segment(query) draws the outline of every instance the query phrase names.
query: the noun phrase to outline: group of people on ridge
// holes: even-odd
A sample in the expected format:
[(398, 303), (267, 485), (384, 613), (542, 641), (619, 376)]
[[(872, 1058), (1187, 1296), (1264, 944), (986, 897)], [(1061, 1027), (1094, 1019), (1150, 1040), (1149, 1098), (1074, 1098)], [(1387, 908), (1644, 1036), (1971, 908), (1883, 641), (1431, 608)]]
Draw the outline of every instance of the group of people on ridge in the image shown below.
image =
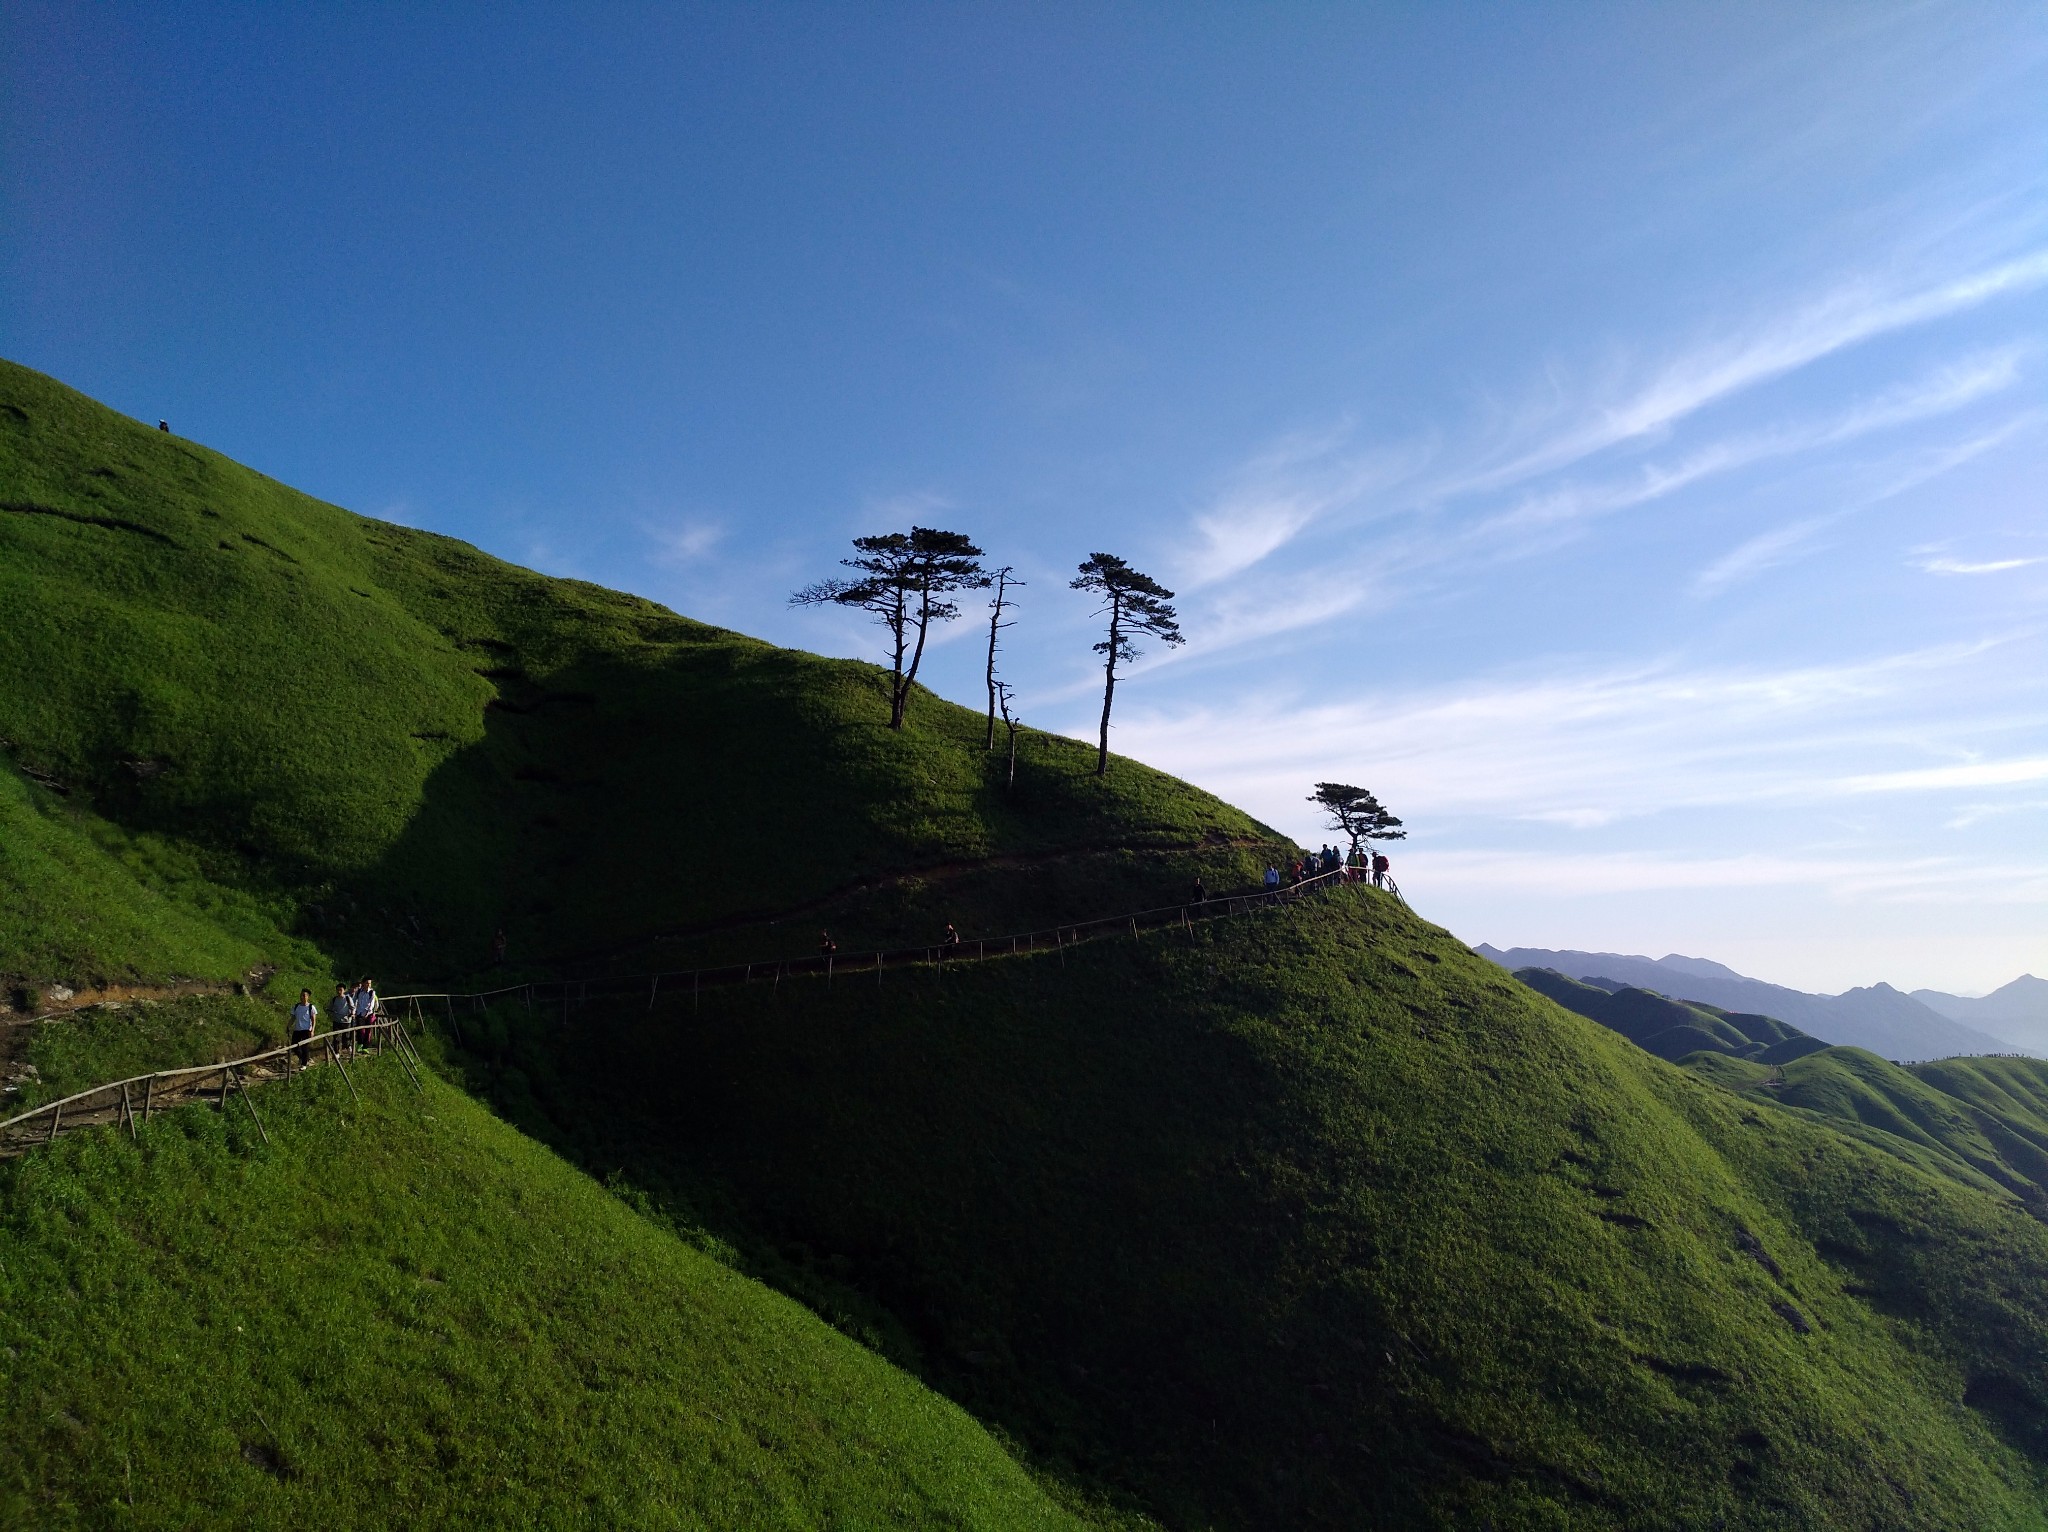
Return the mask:
[(1363, 881), (1369, 875), (1374, 887), (1384, 887), (1391, 864), (1385, 853), (1370, 853), (1357, 847), (1347, 853), (1326, 844), (1319, 851), (1309, 853), (1291, 863), (1285, 878), (1277, 865), (1269, 865), (1264, 876), (1264, 887), (1269, 892), (1277, 891), (1284, 882), (1293, 885), (1331, 873), (1342, 872), (1345, 882)]
[[(379, 1014), (380, 1002), (372, 979), (365, 975), (354, 987), (339, 982), (328, 1010), (330, 1031), (373, 1024)], [(302, 989), (299, 1002), (292, 1008), (290, 1024), (290, 1041), (297, 1049), (301, 1065), (309, 1060), (310, 1042), (317, 1028), (320, 1012), (310, 989)], [(352, 1038), (347, 1046), (354, 1052), (360, 1037)]]

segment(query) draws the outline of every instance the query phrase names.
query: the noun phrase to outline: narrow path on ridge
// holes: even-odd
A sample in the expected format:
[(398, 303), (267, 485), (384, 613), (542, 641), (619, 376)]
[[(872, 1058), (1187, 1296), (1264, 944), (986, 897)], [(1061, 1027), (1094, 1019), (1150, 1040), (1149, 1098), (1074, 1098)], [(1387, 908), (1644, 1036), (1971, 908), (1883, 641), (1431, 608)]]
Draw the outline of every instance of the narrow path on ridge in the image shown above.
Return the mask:
[(666, 927), (615, 942), (565, 953), (552, 960), (555, 964), (583, 962), (620, 955), (663, 942), (721, 933), (753, 926), (770, 926), (817, 912), (854, 895), (913, 884), (945, 882), (988, 870), (1049, 866), (1083, 858), (1126, 852), (1144, 855), (1168, 855), (1274, 846), (1279, 842), (1250, 837), (1217, 836), (1190, 844), (1146, 846), (1122, 842), (1067, 847), (1038, 852), (1000, 854), (978, 859), (939, 862), (857, 878), (780, 910), (737, 912)]

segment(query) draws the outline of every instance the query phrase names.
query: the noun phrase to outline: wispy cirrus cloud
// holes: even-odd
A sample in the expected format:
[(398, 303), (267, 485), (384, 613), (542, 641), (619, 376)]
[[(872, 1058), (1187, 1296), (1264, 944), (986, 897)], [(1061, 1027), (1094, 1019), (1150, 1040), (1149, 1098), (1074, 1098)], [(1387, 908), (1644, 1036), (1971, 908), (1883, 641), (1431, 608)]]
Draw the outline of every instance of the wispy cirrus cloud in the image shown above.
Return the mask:
[(1210, 507), (1193, 518), (1196, 545), (1182, 562), (1179, 583), (1188, 590), (1198, 590), (1253, 568), (1330, 513), (1355, 507), (1375, 491), (1410, 477), (1428, 450), (1422, 447), (1357, 454), (1347, 451), (1352, 429), (1346, 425), (1333, 430), (1285, 436), (1238, 467)]
[[(1195, 550), (1183, 563), (1182, 585), (1204, 602), (1190, 648), (1158, 662), (1179, 665), (1348, 616), (1394, 590), (1430, 588), (1472, 560), (1493, 563), (1545, 553), (1582, 535), (1590, 524), (1770, 462), (1798, 460), (1968, 409), (2020, 383), (2030, 346), (2011, 344), (1970, 352), (1836, 409), (1780, 425), (1736, 431), (1591, 482), (1559, 479), (1568, 468), (1613, 447), (1650, 444), (1707, 406), (1893, 330), (1938, 319), (2048, 282), (2048, 250), (1944, 280), (1913, 285), (1859, 280), (1660, 365), (1647, 385), (1622, 389), (1617, 403), (1550, 407), (1582, 418), (1561, 431), (1526, 421), (1509, 433), (1543, 437), (1483, 466), (1499, 449), (1462, 452), (1466, 465), (1424, 474), (1430, 464), (1462, 455), (1439, 440), (1356, 453), (1345, 429), (1290, 437), (1250, 459), (1211, 506), (1194, 518)], [(1695, 592), (1707, 595), (1810, 551), (1831, 523), (1987, 452), (2031, 424), (2031, 413), (1928, 455), (1878, 491), (1856, 490), (1852, 505), (1758, 533), (1712, 563), (1693, 579)], [(1298, 555), (1270, 574), (1261, 566), (1312, 534), (1318, 554), (1305, 578)], [(1378, 529), (1366, 542), (1357, 535), (1366, 513)]]
[(1498, 489), (1555, 471), (1623, 443), (1653, 439), (1706, 407), (1887, 333), (1960, 313), (1998, 298), (2048, 284), (2048, 250), (2039, 250), (1956, 277), (1913, 285), (1876, 278), (1847, 279), (1819, 297), (1748, 326), (1731, 339), (1706, 342), (1659, 366), (1648, 382), (1614, 403), (1583, 408), (1580, 419), (1547, 439), (1449, 486), (1459, 492)]
[(1597, 485), (1564, 485), (1531, 497), (1508, 511), (1488, 518), (1474, 527), (1474, 537), (1498, 536), (1534, 528), (1554, 527), (1652, 502), (1712, 477), (1774, 459), (1788, 458), (1946, 415), (2010, 387), (2020, 378), (2021, 347), (2010, 346), (1946, 363), (1918, 379), (1854, 403), (1835, 414), (1779, 428), (1733, 436), (1699, 447), (1674, 463), (1647, 463), (1631, 474)]
[(1694, 580), (1694, 590), (1701, 594), (1711, 595), (1734, 583), (1782, 564), (1810, 549), (1818, 536), (1828, 527), (1843, 519), (1842, 513), (1803, 519), (1762, 533), (1747, 540), (1703, 569)]
[(1853, 776), (1841, 780), (1837, 785), (1841, 791), (1855, 793), (1916, 792), (2017, 785), (2048, 781), (2048, 756), (2019, 759), (1965, 762), (1952, 765)]
[(1403, 858), (1413, 881), (1439, 893), (1511, 891), (1550, 898), (1713, 890), (1812, 889), (1848, 903), (2048, 903), (2048, 871), (2026, 863), (1986, 863), (1931, 856), (1911, 858), (1809, 854), (1743, 854), (1716, 857), (1594, 852), (1533, 853), (1508, 850), (1447, 850), (1412, 853)]
[(701, 562), (725, 537), (725, 528), (718, 523), (707, 521), (688, 521), (673, 525), (647, 525), (642, 529), (655, 546), (654, 562), (667, 567), (683, 567)]
[(1943, 557), (1938, 557), (1923, 561), (1919, 566), (1926, 573), (1945, 575), (1978, 575), (1998, 573), (2048, 562), (2044, 557), (2027, 557), (1973, 562)]
[(1891, 776), (1855, 768), (1889, 760), (1902, 783), (1916, 781), (1981, 791), (1997, 773), (1980, 771), (1946, 780), (1955, 765), (1923, 766), (1940, 743), (1971, 736), (1991, 738), (2015, 726), (1991, 670), (1977, 663), (2001, 648), (2039, 641), (2024, 635), (1882, 655), (1858, 662), (1761, 669), (1666, 664), (1529, 677), (1499, 677), (1422, 691), (1382, 692), (1327, 703), (1244, 698), (1179, 713), (1126, 716), (1120, 746), (1288, 823), (1302, 787), (1349, 761), (1370, 772), (1376, 791), (1437, 819), (1474, 816), (1588, 828), (1681, 807), (1771, 803), (1825, 804), (1841, 799), (1845, 780)]

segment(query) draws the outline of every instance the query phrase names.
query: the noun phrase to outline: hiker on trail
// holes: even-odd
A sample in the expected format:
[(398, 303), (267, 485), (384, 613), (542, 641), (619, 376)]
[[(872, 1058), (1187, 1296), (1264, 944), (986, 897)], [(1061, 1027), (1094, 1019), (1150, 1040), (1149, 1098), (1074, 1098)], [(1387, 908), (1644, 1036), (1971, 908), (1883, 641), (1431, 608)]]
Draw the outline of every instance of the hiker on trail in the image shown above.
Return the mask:
[[(330, 1033), (350, 1028), (354, 1026), (355, 994), (345, 983), (338, 983), (329, 1010)], [(341, 1044), (346, 1052), (354, 1053), (354, 1039), (353, 1034)]]
[(1390, 868), (1390, 859), (1383, 853), (1375, 853), (1372, 858), (1372, 865), (1373, 883), (1375, 887), (1383, 887)]
[(942, 945), (947, 948), (958, 948), (961, 944), (961, 939), (956, 928), (952, 923), (948, 923), (945, 928), (945, 932)]
[(837, 951), (837, 944), (828, 930), (823, 930), (821, 934), (819, 949), (821, 956), (829, 961)]
[[(357, 1026), (371, 1026), (375, 1023), (380, 1007), (373, 980), (365, 975), (360, 981), (354, 993), (354, 1021)], [(357, 1036), (360, 1043), (362, 1034)]]
[(1277, 866), (1269, 864), (1265, 872), (1263, 881), (1266, 891), (1270, 893), (1275, 891), (1279, 888), (1281, 879)]
[(502, 966), (504, 962), (507, 944), (506, 932), (501, 927), (496, 930), (491, 942), (491, 955), (493, 966)]
[(290, 1026), (290, 1041), (297, 1048), (299, 1062), (303, 1066), (309, 1062), (310, 1044), (318, 1018), (318, 1007), (314, 1004), (311, 989), (302, 989), (299, 1003), (292, 1008)]
[(1192, 902), (1196, 905), (1201, 905), (1207, 902), (1208, 896), (1204, 882), (1199, 876), (1194, 881), (1192, 891)]

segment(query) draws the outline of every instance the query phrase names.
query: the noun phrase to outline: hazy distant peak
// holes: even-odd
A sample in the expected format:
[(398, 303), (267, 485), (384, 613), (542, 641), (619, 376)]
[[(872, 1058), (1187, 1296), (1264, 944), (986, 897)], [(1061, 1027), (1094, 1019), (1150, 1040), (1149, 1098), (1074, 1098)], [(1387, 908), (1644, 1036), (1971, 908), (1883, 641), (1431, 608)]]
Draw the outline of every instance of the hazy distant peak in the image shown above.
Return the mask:
[(1714, 961), (1671, 953), (1656, 961), (1662, 966), (1675, 971), (1702, 977), (1735, 979), (1745, 977), (1727, 966)]

